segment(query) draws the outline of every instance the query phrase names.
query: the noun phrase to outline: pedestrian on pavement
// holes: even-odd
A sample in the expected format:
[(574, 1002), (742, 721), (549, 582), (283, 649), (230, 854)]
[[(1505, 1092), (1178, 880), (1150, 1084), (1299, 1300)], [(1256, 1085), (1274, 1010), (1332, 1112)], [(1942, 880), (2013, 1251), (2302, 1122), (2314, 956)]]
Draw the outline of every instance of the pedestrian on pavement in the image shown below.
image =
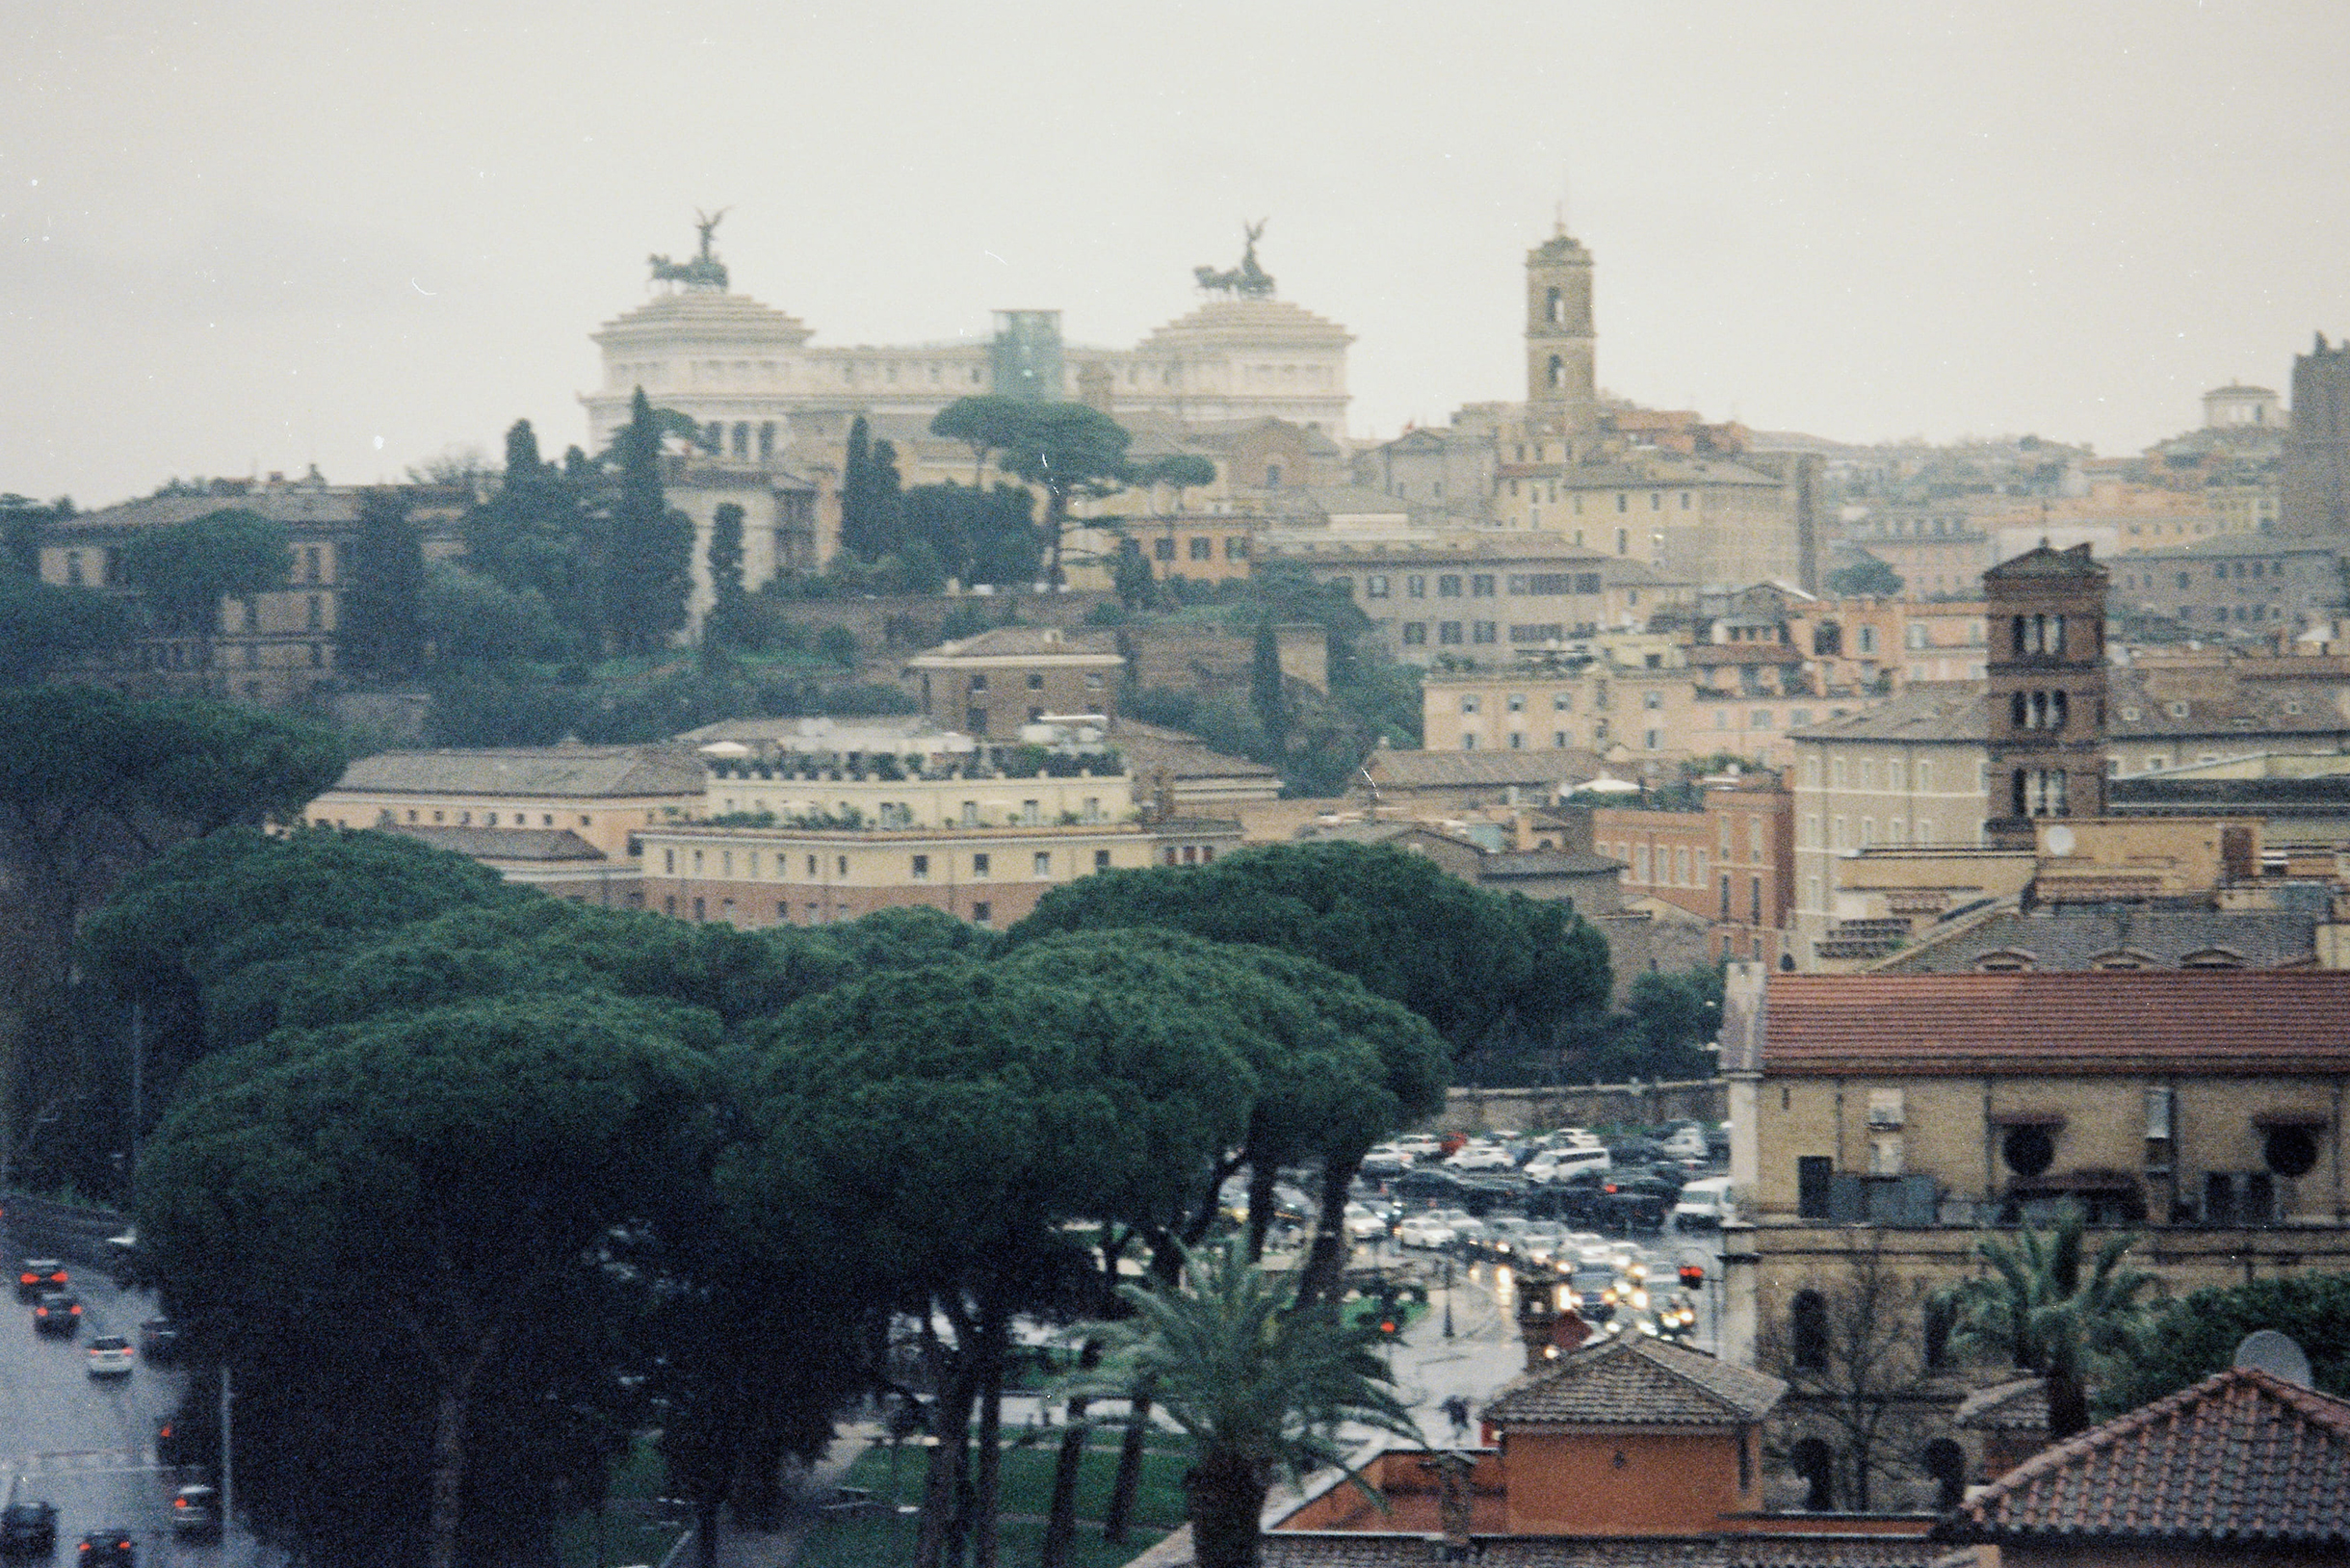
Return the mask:
[(1457, 1393), (1442, 1401), (1440, 1407), (1451, 1424), (1453, 1439), (1458, 1440), (1466, 1436), (1469, 1426), (1470, 1406), (1467, 1398)]

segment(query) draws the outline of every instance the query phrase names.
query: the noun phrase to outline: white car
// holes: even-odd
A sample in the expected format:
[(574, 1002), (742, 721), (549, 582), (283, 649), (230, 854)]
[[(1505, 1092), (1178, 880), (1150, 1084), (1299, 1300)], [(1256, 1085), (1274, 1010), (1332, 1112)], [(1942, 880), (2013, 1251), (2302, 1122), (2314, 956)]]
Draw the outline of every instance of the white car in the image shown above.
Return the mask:
[(1450, 1243), (1454, 1238), (1454, 1233), (1450, 1227), (1429, 1216), (1422, 1215), (1404, 1220), (1397, 1230), (1397, 1241), (1401, 1245), (1420, 1248), (1440, 1248)]
[(1355, 1241), (1374, 1240), (1385, 1235), (1388, 1228), (1386, 1220), (1366, 1205), (1359, 1203), (1348, 1203), (1344, 1214), (1345, 1230), (1349, 1239)]
[(1710, 1157), (1704, 1129), (1694, 1126), (1685, 1126), (1675, 1131), (1662, 1142), (1663, 1151), (1672, 1158), (1704, 1161)]
[(113, 1376), (129, 1374), (133, 1371), (134, 1350), (131, 1341), (124, 1337), (112, 1335), (95, 1338), (87, 1346), (88, 1372), (91, 1376)]
[(1538, 1157), (1526, 1167), (1525, 1176), (1531, 1184), (1544, 1185), (1565, 1181), (1583, 1171), (1606, 1172), (1612, 1168), (1612, 1157), (1606, 1148), (1594, 1146), (1553, 1149)]
[(1394, 1139), (1391, 1147), (1414, 1159), (1423, 1159), (1440, 1154), (1442, 1147), (1441, 1140), (1431, 1135), (1416, 1134)]
[(1468, 1143), (1444, 1161), (1446, 1166), (1458, 1170), (1511, 1169), (1514, 1163), (1508, 1149), (1503, 1145), (1489, 1143)]

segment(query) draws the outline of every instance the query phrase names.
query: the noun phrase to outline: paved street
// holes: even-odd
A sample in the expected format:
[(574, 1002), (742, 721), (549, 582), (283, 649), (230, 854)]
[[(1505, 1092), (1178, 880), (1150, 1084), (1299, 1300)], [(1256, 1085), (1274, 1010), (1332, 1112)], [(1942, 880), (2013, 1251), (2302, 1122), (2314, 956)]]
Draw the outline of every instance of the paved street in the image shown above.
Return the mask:
[(19, 1499), (44, 1499), (58, 1506), (58, 1560), (69, 1562), (83, 1533), (105, 1529), (128, 1529), (139, 1543), (140, 1564), (211, 1568), (220, 1559), (216, 1546), (174, 1542), (168, 1529), (169, 1497), (183, 1477), (154, 1465), (156, 1424), (175, 1406), (183, 1379), (177, 1372), (140, 1366), (124, 1378), (91, 1378), (86, 1372), (85, 1346), (97, 1334), (121, 1333), (136, 1339), (139, 1321), (155, 1311), (144, 1294), (117, 1292), (99, 1272), (75, 1267), (73, 1285), (85, 1303), (84, 1327), (74, 1340), (42, 1338), (31, 1326), (31, 1308), (0, 1296), (0, 1475)]

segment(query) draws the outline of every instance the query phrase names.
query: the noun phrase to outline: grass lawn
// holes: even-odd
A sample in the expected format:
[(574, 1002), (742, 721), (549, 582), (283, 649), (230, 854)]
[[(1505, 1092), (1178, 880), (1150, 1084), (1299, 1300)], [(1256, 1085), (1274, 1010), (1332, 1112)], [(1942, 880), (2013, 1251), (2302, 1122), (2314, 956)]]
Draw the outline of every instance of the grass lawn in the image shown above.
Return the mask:
[[(1114, 1429), (1094, 1433), (1081, 1469), (1077, 1500), (1080, 1523), (1072, 1553), (1073, 1568), (1115, 1568), (1158, 1541), (1185, 1519), (1180, 1480), (1189, 1462), (1189, 1442), (1179, 1433), (1153, 1432), (1145, 1454), (1129, 1542), (1111, 1547), (1101, 1540), (1098, 1524), (1114, 1477), (1120, 1436)], [(1056, 1427), (1024, 1447), (1007, 1442), (1002, 1455), (1000, 1486), (1001, 1536), (1005, 1562), (1033, 1561), (1040, 1550), (1060, 1433)], [(911, 1560), (916, 1527), (912, 1515), (834, 1521), (812, 1529), (799, 1559), (799, 1568), (883, 1567)], [(843, 1485), (867, 1489), (884, 1501), (891, 1495), (888, 1450), (877, 1447), (858, 1457), (843, 1479)], [(927, 1465), (927, 1450), (907, 1448), (900, 1455), (898, 1497), (902, 1503), (919, 1502)]]
[[(621, 1564), (659, 1563), (683, 1532), (682, 1525), (620, 1518), (621, 1508), (610, 1510), (605, 1521), (603, 1556), (598, 1560), (595, 1518), (591, 1513), (559, 1522), (556, 1532), (558, 1559), (563, 1568), (609, 1568)], [(658, 1497), (666, 1474), (663, 1462), (650, 1441), (640, 1437), (629, 1453), (613, 1463), (609, 1494), (615, 1503)]]
[[(910, 1515), (868, 1518), (821, 1525), (806, 1536), (795, 1568), (900, 1568), (913, 1561), (916, 1539), (916, 1519)], [(1167, 1531), (1136, 1526), (1124, 1545), (1110, 1545), (1103, 1541), (1097, 1529), (1081, 1524), (1068, 1555), (1072, 1568), (1117, 1568), (1158, 1542)], [(1041, 1555), (1044, 1521), (1006, 1520), (1000, 1526), (1001, 1561), (1012, 1565), (1033, 1564)]]

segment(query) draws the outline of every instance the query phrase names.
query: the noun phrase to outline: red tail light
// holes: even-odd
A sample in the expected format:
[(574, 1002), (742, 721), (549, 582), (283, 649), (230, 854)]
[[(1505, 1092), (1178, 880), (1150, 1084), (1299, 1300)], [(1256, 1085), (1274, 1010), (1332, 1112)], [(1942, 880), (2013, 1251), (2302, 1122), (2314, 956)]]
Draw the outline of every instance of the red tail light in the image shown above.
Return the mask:
[(28, 1285), (37, 1283), (39, 1276), (27, 1272), (20, 1275), (20, 1283)]
[(83, 1310), (78, 1304), (73, 1306), (69, 1309), (70, 1315), (79, 1316)]

